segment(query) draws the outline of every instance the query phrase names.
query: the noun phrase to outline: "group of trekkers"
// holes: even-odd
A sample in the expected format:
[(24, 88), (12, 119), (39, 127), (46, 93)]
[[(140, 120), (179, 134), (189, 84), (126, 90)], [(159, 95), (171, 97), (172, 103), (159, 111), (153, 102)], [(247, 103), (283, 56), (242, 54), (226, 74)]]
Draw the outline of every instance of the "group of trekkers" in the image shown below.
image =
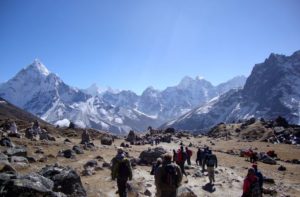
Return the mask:
[[(163, 158), (157, 158), (157, 162), (153, 164), (150, 174), (155, 176), (155, 184), (157, 192), (155, 196), (162, 197), (177, 197), (177, 189), (180, 185), (183, 177), (183, 175), (187, 176), (184, 167), (186, 161), (188, 165), (191, 165), (191, 161), (192, 151), (187, 147), (181, 145), (177, 152), (173, 149), (173, 155), (167, 153), (161, 156)], [(126, 197), (127, 195), (126, 187), (127, 181), (132, 179), (132, 170), (130, 162), (126, 153), (121, 146), (118, 150), (117, 154), (112, 160), (112, 171), (111, 175), (113, 180), (117, 179), (118, 192), (120, 197)], [(204, 149), (205, 151), (201, 158), (201, 162), (202, 170), (204, 171), (206, 165), (210, 183), (212, 185), (215, 181), (214, 176), (214, 168), (217, 167), (217, 158), (208, 147)], [(199, 160), (199, 158), (196, 159)]]

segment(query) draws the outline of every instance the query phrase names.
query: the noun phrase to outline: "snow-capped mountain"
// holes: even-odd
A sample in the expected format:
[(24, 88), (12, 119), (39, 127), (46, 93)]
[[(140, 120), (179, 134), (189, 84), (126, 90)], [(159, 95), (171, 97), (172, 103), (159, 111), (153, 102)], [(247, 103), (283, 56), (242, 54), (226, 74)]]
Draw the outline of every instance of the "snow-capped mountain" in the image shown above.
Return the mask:
[(127, 132), (131, 129), (143, 131), (149, 126), (157, 127), (164, 122), (177, 117), (183, 114), (197, 106), (206, 102), (218, 95), (229, 89), (244, 86), (243, 80), (230, 81), (221, 85), (225, 88), (219, 88), (219, 86), (214, 86), (209, 82), (202, 78), (197, 77), (194, 79), (190, 77), (185, 77), (177, 86), (169, 87), (162, 91), (158, 91), (151, 87), (147, 88), (140, 96), (131, 91), (118, 91), (110, 89), (105, 90), (98, 88), (95, 84), (85, 90), (81, 90), (71, 87), (66, 84), (56, 75), (48, 70), (39, 60), (35, 60), (32, 64), (23, 69), (7, 82), (0, 85), (0, 96), (6, 99), (12, 103), (34, 114), (51, 123), (62, 125), (66, 125), (71, 121), (77, 125), (83, 127), (90, 127), (103, 130), (108, 130), (117, 133)]
[[(136, 111), (129, 111), (121, 107), (116, 106), (109, 103), (97, 96), (92, 96), (67, 85), (56, 75), (47, 70), (47, 69), (40, 61), (35, 60), (32, 64), (22, 70), (14, 77), (0, 86), (0, 95), (14, 104), (34, 114), (51, 123), (67, 123), (71, 121), (77, 125), (83, 127), (90, 127), (103, 130), (108, 130), (117, 133), (128, 132), (131, 128), (138, 129), (135, 125), (140, 125), (140, 122), (147, 122), (152, 123), (152, 118)], [(124, 121), (130, 119), (131, 125), (127, 125)]]
[(248, 119), (252, 117), (271, 119), (273, 119), (280, 115), (285, 117), (290, 123), (299, 124), (300, 102), (300, 50), (289, 56), (271, 54), (263, 63), (255, 65), (250, 76), (249, 76), (243, 89), (232, 90), (187, 113), (178, 118), (163, 125), (163, 127), (174, 127), (179, 129), (194, 130), (202, 130), (213, 126), (221, 122), (232, 122), (241, 119)]

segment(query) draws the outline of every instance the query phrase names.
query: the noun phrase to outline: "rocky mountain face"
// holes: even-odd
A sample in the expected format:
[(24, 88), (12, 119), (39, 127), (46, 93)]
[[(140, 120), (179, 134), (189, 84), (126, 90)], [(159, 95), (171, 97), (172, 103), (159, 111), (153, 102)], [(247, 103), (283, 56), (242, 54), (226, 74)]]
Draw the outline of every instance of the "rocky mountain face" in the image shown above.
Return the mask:
[(263, 63), (255, 65), (243, 88), (238, 90), (232, 90), (228, 92), (189, 112), (176, 119), (165, 124), (161, 127), (174, 127), (180, 129), (203, 131), (221, 122), (231, 122), (243, 119), (248, 119), (252, 117), (270, 119), (274, 119), (278, 116), (284, 116), (290, 123), (299, 124), (300, 96), (300, 50), (289, 56), (271, 54)]
[(84, 127), (90, 127), (102, 130), (107, 130), (116, 133), (128, 132), (131, 129), (143, 131), (149, 126), (156, 127), (167, 121), (175, 118), (221, 94), (231, 89), (243, 86), (246, 79), (245, 77), (236, 78), (218, 86), (214, 86), (209, 82), (198, 77), (194, 79), (186, 76), (177, 86), (169, 87), (163, 91), (159, 91), (149, 87), (139, 96), (131, 91), (116, 91), (109, 89), (106, 90), (100, 89), (95, 85), (85, 90), (80, 90), (69, 86), (62, 81), (58, 76), (50, 72), (40, 61), (35, 60), (32, 64), (23, 69), (7, 82), (0, 85), (0, 96), (17, 106), (36, 115), (49, 122), (55, 124), (74, 122), (77, 126)]

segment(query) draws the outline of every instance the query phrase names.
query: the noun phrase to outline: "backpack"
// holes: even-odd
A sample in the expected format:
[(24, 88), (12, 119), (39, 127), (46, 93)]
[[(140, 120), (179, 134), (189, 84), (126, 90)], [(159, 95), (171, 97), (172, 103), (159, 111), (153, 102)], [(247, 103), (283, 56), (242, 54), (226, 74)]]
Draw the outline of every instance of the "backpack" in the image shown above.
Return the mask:
[(130, 170), (127, 162), (129, 162), (125, 159), (121, 160), (123, 161), (119, 161), (118, 166), (117, 173), (118, 177), (127, 178), (130, 176)]
[(211, 155), (209, 155), (208, 158), (207, 162), (207, 166), (211, 167), (215, 166), (216, 162), (216, 159)]
[(190, 158), (192, 155), (192, 151), (190, 150), (188, 150), (187, 153), (189, 156)]
[(164, 173), (162, 177), (162, 182), (170, 187), (176, 187), (176, 188), (178, 187), (177, 182), (178, 177), (177, 173), (176, 168), (175, 166), (171, 164), (167, 164), (164, 168)]
[(259, 185), (259, 181), (257, 179), (256, 181), (251, 183), (250, 188), (250, 195), (248, 196), (253, 197), (261, 197), (261, 189)]
[(184, 163), (187, 159), (187, 153), (183, 151), (182, 153), (181, 151), (181, 154), (182, 158), (181, 158)]

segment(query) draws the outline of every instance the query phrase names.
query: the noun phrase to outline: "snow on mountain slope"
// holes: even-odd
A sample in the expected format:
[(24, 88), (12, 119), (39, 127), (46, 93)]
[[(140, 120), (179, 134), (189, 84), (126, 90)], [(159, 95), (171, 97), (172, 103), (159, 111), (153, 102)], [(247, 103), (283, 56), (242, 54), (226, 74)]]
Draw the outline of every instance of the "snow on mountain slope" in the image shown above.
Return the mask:
[(241, 119), (248, 119), (252, 117), (260, 117), (268, 119), (273, 119), (280, 115), (283, 116), (291, 123), (299, 124), (300, 96), (300, 51), (299, 51), (290, 56), (279, 55), (271, 54), (263, 63), (255, 65), (250, 76), (249, 76), (243, 89), (232, 90), (222, 95), (218, 99), (214, 99), (207, 103), (191, 111), (176, 119), (166, 123), (161, 127), (173, 127), (186, 130), (196, 130), (200, 131), (211, 127), (221, 122), (232, 122)]
[[(203, 78), (196, 77), (195, 79), (188, 77), (183, 78), (177, 86), (169, 87), (162, 91), (158, 91), (151, 87), (146, 89), (140, 97), (131, 91), (117, 91), (110, 89), (102, 90), (94, 84), (89, 88), (85, 90), (81, 90), (71, 87), (66, 84), (56, 75), (48, 70), (39, 60), (35, 60), (32, 64), (23, 69), (7, 82), (0, 85), (0, 95), (14, 104), (32, 113), (53, 124), (66, 124), (72, 120), (77, 126), (88, 127), (120, 133), (127, 132), (131, 129), (143, 131), (149, 126), (157, 127), (164, 122), (177, 117), (187, 112), (195, 107), (208, 101), (212, 98), (220, 94), (219, 89)], [(237, 86), (238, 83), (229, 82), (231, 84), (224, 83), (224, 89)]]

